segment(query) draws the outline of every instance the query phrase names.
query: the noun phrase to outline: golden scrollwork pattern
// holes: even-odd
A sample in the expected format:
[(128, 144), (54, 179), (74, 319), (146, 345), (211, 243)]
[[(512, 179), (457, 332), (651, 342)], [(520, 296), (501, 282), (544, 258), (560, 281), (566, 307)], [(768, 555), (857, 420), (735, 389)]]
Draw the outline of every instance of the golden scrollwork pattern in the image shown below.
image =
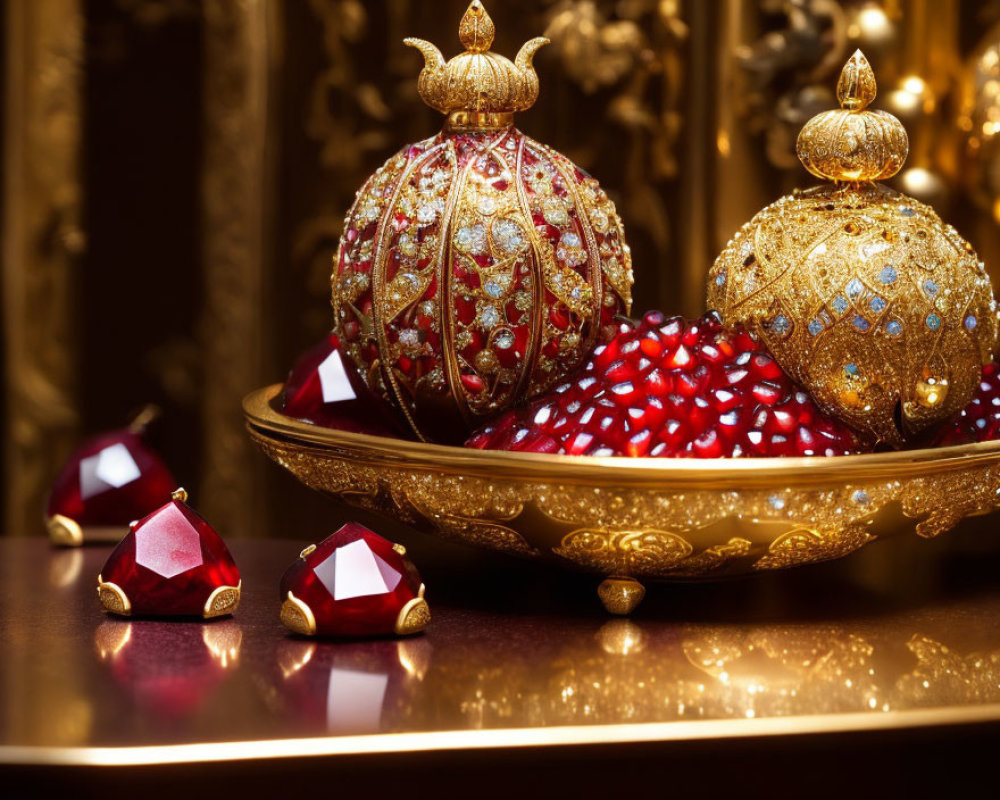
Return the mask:
[(841, 557), (854, 551), (875, 538), (861, 526), (848, 526), (838, 535), (825, 535), (809, 529), (802, 529), (784, 534), (769, 545), (767, 554), (754, 563), (754, 570), (778, 569), (799, 564), (814, 563)]
[(752, 544), (748, 539), (740, 537), (734, 537), (727, 542), (713, 545), (698, 553), (687, 558), (678, 566), (669, 570), (669, 577), (698, 577), (713, 573), (731, 562), (745, 557), (751, 552)]
[(659, 530), (608, 532), (590, 529), (581, 529), (564, 536), (559, 546), (552, 552), (578, 565), (606, 574), (645, 577), (654, 577), (665, 572), (678, 564), (692, 552), (692, 546), (687, 540), (676, 534)]
[(420, 528), (431, 529), (444, 538), (471, 544), (522, 557), (537, 557), (542, 554), (506, 523), (520, 516), (524, 505), (518, 486), (498, 486), (490, 481), (465, 480), (459, 475), (457, 481), (440, 483), (435, 476), (425, 472), (405, 471), (389, 476), (372, 466), (355, 462), (347, 455), (338, 464), (335, 477), (317, 465), (315, 453), (304, 453), (286, 444), (279, 444), (255, 436), (257, 443), (268, 456), (297, 476), (306, 486), (335, 496), (350, 504), (390, 516)]

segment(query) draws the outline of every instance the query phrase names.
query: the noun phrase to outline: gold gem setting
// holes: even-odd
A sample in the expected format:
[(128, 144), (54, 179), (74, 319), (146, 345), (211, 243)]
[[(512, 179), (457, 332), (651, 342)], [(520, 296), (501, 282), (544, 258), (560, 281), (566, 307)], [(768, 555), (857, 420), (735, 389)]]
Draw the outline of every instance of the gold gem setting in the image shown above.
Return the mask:
[(241, 596), (242, 580), (236, 587), (223, 585), (215, 589), (206, 601), (201, 615), (206, 619), (234, 614), (239, 604)]
[(280, 611), (280, 620), (285, 627), (300, 635), (309, 636), (316, 635), (316, 622), (311, 608), (289, 591)]

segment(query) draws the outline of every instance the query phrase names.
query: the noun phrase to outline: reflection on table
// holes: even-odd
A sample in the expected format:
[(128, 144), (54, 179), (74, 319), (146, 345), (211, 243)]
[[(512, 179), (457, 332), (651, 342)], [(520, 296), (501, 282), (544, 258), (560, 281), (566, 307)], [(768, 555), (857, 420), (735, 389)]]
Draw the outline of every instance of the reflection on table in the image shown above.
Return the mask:
[(265, 684), (266, 697), (277, 713), (294, 719), (310, 732), (323, 733), (358, 734), (400, 729), (411, 717), (419, 696), (419, 687), (429, 668), (433, 649), (429, 641), (422, 637), (394, 640), (376, 640), (356, 642), (316, 641), (289, 637), (277, 643), (273, 667)]
[(94, 639), (97, 655), (109, 668), (114, 679), (127, 693), (137, 708), (159, 720), (177, 720), (196, 713), (216, 687), (237, 666), (243, 635), (239, 624), (230, 618), (209, 623), (178, 621), (127, 620), (110, 617), (96, 628)]
[[(212, 622), (117, 618), (102, 612), (93, 588), (108, 548), (83, 548), (67, 558), (41, 540), (0, 540), (0, 629), (3, 639), (0, 746), (62, 747), (220, 743), (409, 732), (719, 720), (745, 733), (766, 718), (807, 719), (823, 715), (822, 729), (850, 728), (860, 716), (868, 725), (901, 724), (899, 713), (932, 708), (954, 721), (1000, 713), (1000, 589), (994, 580), (1000, 559), (976, 540), (969, 556), (921, 555), (939, 543), (914, 541), (911, 555), (876, 544), (854, 560), (753, 580), (714, 585), (654, 587), (636, 617), (610, 620), (593, 599), (590, 579), (500, 560), (488, 571), (455, 569), (420, 556), (434, 618), (425, 635), (357, 641), (309, 640), (289, 634), (279, 621), (278, 578), (301, 544), (273, 541), (233, 542), (244, 581), (244, 599), (235, 617)], [(877, 568), (881, 552), (905, 567), (888, 573)]]

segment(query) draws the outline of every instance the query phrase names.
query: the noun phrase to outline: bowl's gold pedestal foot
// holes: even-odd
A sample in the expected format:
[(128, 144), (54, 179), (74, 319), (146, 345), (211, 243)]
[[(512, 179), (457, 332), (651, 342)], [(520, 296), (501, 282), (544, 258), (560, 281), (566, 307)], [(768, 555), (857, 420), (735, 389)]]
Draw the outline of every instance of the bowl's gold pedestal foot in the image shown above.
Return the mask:
[(639, 605), (645, 594), (645, 589), (641, 583), (631, 577), (612, 576), (602, 581), (598, 588), (598, 595), (605, 608), (609, 613), (619, 615), (628, 615)]

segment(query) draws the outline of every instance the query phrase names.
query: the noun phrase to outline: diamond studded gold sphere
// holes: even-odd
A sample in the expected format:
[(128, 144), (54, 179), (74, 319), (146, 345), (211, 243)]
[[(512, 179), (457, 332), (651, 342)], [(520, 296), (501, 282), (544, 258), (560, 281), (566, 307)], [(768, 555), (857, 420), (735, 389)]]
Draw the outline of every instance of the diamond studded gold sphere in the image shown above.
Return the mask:
[(860, 50), (846, 63), (837, 89), (842, 109), (822, 113), (806, 124), (798, 140), (798, 156), (811, 173), (835, 182), (788, 195), (762, 210), (734, 236), (710, 269), (707, 304), (719, 310), (727, 324), (743, 323), (760, 337), (784, 369), (812, 393), (822, 407), (856, 429), (895, 446), (961, 410), (972, 398), (983, 364), (991, 359), (998, 329), (995, 302), (986, 270), (970, 245), (930, 207), (873, 181), (896, 173), (903, 164), (908, 148), (905, 131), (895, 116), (867, 109), (875, 94), (875, 79)]
[(469, 430), (522, 399), (546, 391), (578, 366), (597, 343), (614, 336), (617, 317), (629, 311), (632, 275), (630, 254), (615, 206), (597, 182), (556, 151), (513, 128), (513, 112), (529, 107), (537, 97), (538, 81), (531, 60), (545, 38), (526, 42), (514, 62), (488, 50), (493, 38), (493, 24), (479, 0), (473, 0), (462, 21), (459, 34), (466, 51), (446, 62), (436, 47), (421, 40), (408, 40), (426, 59), (417, 88), (425, 102), (449, 116), (439, 135), (404, 148), (368, 179), (347, 215), (331, 281), (336, 330), (343, 350), (370, 387), (397, 408), (419, 438), (447, 442), (462, 441)]

